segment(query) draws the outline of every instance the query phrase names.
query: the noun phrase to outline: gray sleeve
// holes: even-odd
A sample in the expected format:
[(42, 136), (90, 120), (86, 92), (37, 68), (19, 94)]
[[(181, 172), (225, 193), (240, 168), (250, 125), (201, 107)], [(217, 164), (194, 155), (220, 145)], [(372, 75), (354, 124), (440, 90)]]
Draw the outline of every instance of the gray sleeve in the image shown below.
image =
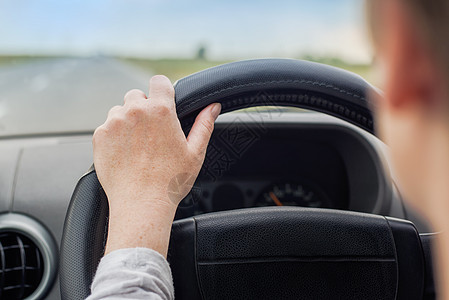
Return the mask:
[(152, 249), (142, 248), (131, 248), (117, 250), (110, 253), (102, 258), (99, 265), (91, 287), (91, 294), (86, 300), (107, 299), (174, 299), (174, 289), (172, 279), (171, 271), (167, 261), (162, 255)]

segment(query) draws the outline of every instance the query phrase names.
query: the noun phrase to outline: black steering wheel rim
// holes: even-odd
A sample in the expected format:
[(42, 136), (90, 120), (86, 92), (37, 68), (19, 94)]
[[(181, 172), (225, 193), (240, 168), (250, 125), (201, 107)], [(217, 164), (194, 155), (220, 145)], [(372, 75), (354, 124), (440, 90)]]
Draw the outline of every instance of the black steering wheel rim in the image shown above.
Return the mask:
[(326, 65), (312, 62), (290, 59), (257, 59), (230, 63), (211, 68), (191, 75), (179, 80), (175, 85), (175, 99), (178, 116), (184, 129), (189, 128), (195, 117), (201, 109), (211, 103), (218, 102), (222, 103), (222, 113), (254, 106), (290, 106), (317, 111), (345, 120), (365, 130), (370, 133), (374, 134), (374, 123), (368, 99), (371, 95), (377, 95), (381, 92), (358, 75), (341, 69)]
[[(211, 103), (218, 102), (222, 103), (222, 113), (253, 106), (272, 105), (291, 106), (319, 111), (345, 120), (369, 132), (374, 133), (373, 117), (366, 96), (379, 92), (359, 76), (343, 70), (320, 64), (303, 61), (286, 59), (262, 59), (231, 63), (199, 72), (178, 81), (175, 87), (177, 113), (184, 131), (188, 131), (195, 117), (201, 109)], [(83, 299), (90, 294), (90, 286), (99, 261), (103, 255), (107, 235), (108, 205), (106, 196), (96, 176), (94, 168), (91, 168), (79, 181), (73, 194), (67, 213), (61, 245), (61, 255), (60, 272), (61, 294), (63, 299)]]

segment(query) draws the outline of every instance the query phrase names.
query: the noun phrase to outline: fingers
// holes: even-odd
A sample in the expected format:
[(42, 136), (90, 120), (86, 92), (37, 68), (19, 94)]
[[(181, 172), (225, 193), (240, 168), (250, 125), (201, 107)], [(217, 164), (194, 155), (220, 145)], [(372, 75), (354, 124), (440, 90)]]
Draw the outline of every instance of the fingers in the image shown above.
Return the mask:
[(200, 113), (196, 118), (194, 125), (193, 125), (188, 137), (187, 140), (190, 149), (196, 154), (202, 157), (204, 157), (210, 138), (214, 128), (214, 123), (221, 111), (221, 103), (215, 103), (208, 106), (200, 112)]
[[(150, 79), (150, 92), (152, 100), (153, 113), (164, 115), (173, 111), (175, 107), (174, 102), (174, 90), (172, 85), (168, 78), (161, 75), (157, 75)], [(135, 118), (142, 115), (142, 113), (148, 113), (147, 108), (149, 108), (149, 102), (147, 97), (143, 91), (136, 89), (132, 89), (125, 94), (124, 99), (124, 106), (113, 106), (108, 113), (108, 117), (105, 124), (118, 117), (123, 118), (122, 114), (126, 114), (127, 117)]]
[(125, 105), (129, 104), (128, 105), (140, 100), (146, 100), (147, 98), (144, 92), (140, 90), (136, 89), (132, 89), (125, 94), (124, 99)]
[[(170, 109), (174, 108), (174, 90), (173, 86), (168, 78), (162, 75), (157, 75), (150, 78), (149, 89), (149, 97), (154, 107), (155, 106), (160, 106), (169, 107)], [(137, 89), (132, 90), (128, 91), (124, 98), (125, 106), (129, 106), (138, 103), (139, 101), (146, 100), (147, 98), (144, 92)]]
[[(146, 108), (148, 108), (149, 100), (143, 91), (136, 89), (132, 89), (125, 94), (124, 99), (125, 104), (122, 106), (114, 106), (109, 110), (107, 119), (104, 125), (106, 125), (111, 122), (111, 120), (118, 118), (130, 117), (134, 118), (142, 115), (142, 113), (147, 113)], [(172, 85), (168, 78), (161, 75), (157, 75), (150, 79), (150, 92), (152, 100), (152, 106), (155, 108), (154, 113), (164, 115), (168, 112), (174, 111), (174, 90)]]
[(158, 106), (162, 105), (163, 106), (169, 107), (174, 109), (175, 106), (174, 101), (174, 89), (172, 84), (168, 78), (162, 75), (157, 75), (150, 78), (149, 89), (149, 97), (154, 105)]
[(120, 112), (123, 108), (123, 107), (118, 105), (113, 107), (109, 110), (107, 118), (109, 119)]

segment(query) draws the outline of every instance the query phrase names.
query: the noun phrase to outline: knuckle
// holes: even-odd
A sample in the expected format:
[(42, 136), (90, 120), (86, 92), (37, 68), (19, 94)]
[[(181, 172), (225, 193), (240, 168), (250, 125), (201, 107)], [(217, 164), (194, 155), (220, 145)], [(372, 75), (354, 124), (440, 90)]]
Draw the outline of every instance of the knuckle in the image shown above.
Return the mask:
[(138, 89), (133, 89), (129, 90), (125, 95), (124, 98), (125, 100), (131, 98), (138, 96), (140, 96), (144, 95), (144, 92)]
[(111, 118), (107, 125), (113, 130), (116, 130), (121, 128), (125, 126), (126, 124), (126, 120), (124, 117), (120, 116), (115, 116)]
[(100, 125), (102, 126), (97, 127), (95, 131), (94, 130), (93, 139), (93, 143), (95, 144), (102, 140), (106, 136), (107, 132), (107, 131), (104, 125)]
[(159, 93), (165, 95), (169, 97), (173, 97), (174, 95), (174, 90), (173, 85), (172, 85), (170, 80), (165, 76), (161, 75), (156, 75), (152, 77), (150, 81), (153, 89), (157, 89)]
[(207, 130), (209, 134), (212, 134), (214, 127), (214, 123), (212, 122), (208, 119), (205, 119), (201, 121), (200, 124)]
[(193, 164), (192, 162), (193, 168), (191, 169), (195, 170), (196, 166), (199, 166), (200, 169), (204, 161), (206, 152), (206, 149), (201, 149), (201, 150), (196, 152), (193, 157)]
[(169, 99), (175, 98), (174, 97), (174, 92), (173, 87), (167, 86), (163, 87), (159, 87), (159, 94), (163, 97)]
[(172, 109), (169, 105), (165, 104), (158, 104), (158, 105), (153, 107), (153, 109), (154, 113), (160, 116), (165, 116), (169, 115), (172, 111)]
[(146, 111), (146, 107), (144, 105), (136, 104), (130, 105), (127, 109), (125, 113), (127, 118), (141, 117), (139, 116), (145, 115)]
[(108, 114), (109, 116), (113, 114), (114, 112), (119, 111), (122, 107), (123, 106), (115, 105), (117, 106), (113, 106), (109, 111)]
[(152, 81), (150, 82), (157, 83), (164, 83), (170, 80), (165, 76), (163, 75), (155, 75), (153, 76), (152, 76), (150, 80)]

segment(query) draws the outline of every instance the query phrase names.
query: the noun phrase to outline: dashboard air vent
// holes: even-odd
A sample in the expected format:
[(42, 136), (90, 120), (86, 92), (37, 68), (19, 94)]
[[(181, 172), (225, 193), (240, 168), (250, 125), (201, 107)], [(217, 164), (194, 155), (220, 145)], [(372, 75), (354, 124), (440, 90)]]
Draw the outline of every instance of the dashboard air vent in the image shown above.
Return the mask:
[(40, 222), (29, 216), (17, 213), (0, 213), (0, 300), (6, 299), (10, 300), (19, 299), (36, 300), (45, 299), (52, 288), (57, 271), (58, 263), (58, 253), (57, 246), (51, 234)]
[(0, 234), (0, 299), (22, 299), (27, 297), (35, 291), (41, 282), (43, 273), (43, 260), (39, 248), (28, 238), (21, 234), (13, 232), (4, 232)]

